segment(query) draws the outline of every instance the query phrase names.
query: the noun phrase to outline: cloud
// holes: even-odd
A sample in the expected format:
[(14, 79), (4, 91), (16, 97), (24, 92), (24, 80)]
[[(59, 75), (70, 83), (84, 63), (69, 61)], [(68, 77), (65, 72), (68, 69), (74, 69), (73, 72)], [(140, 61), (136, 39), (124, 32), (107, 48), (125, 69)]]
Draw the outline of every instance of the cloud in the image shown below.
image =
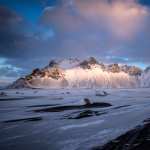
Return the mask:
[(12, 65), (13, 64), (9, 64), (8, 60), (6, 58), (2, 58), (1, 56), (0, 61), (0, 77), (2, 78), (9, 77), (13, 78), (11, 77), (15, 77), (19, 76), (22, 71), (22, 69)]
[(122, 0), (109, 1), (105, 0), (73, 0), (71, 1), (64, 1), (64, 5), (62, 5), (56, 8), (51, 9), (45, 8), (44, 12), (43, 13), (42, 20), (45, 24), (49, 24), (53, 26), (58, 28), (60, 30), (66, 32), (75, 32), (79, 31), (85, 27), (89, 24), (94, 27), (98, 30), (102, 30), (102, 29), (106, 30), (110, 32), (112, 36), (115, 36), (119, 38), (132, 38), (136, 33), (137, 32), (142, 29), (145, 20), (149, 12), (148, 8), (141, 5), (135, 1), (133, 0), (122, 1)]
[[(53, 27), (56, 33), (56, 37), (60, 44), (60, 48), (56, 47), (61, 51), (68, 53), (69, 50), (73, 53), (79, 53), (84, 56), (85, 55), (95, 55), (105, 60), (106, 56), (114, 55), (118, 58), (128, 58), (132, 61), (137, 61), (138, 58), (143, 62), (149, 63), (149, 57), (150, 59), (149, 50), (150, 45), (148, 41), (150, 36), (150, 32), (149, 28), (150, 22), (150, 9), (144, 5), (142, 5), (136, 0), (108, 0), (110, 1), (104, 0), (64, 0), (62, 5), (56, 7), (50, 8), (45, 8), (42, 15), (41, 20), (42, 24), (47, 25)], [(116, 59), (117, 62), (121, 59)], [(114, 56), (112, 60), (114, 62)]]
[[(103, 61), (116, 62), (139, 62), (150, 64), (150, 51), (149, 49), (150, 45), (149, 41), (150, 37), (150, 32), (149, 28), (150, 24), (150, 9), (144, 5), (142, 5), (136, 0), (64, 0), (60, 0), (56, 3), (47, 5), (40, 16), (39, 22), (30, 23), (30, 20), (24, 19), (18, 12), (6, 7), (0, 7), (0, 57), (7, 58), (7, 64), (11, 64), (12, 67), (23, 68), (26, 73), (30, 71), (32, 68), (41, 67), (47, 64), (51, 58), (78, 57), (84, 58), (90, 56), (95, 56)], [(29, 8), (36, 14), (37, 10), (34, 12), (35, 9), (32, 10), (32, 6)], [(28, 17), (30, 17), (29, 13), (27, 13)], [(28, 5), (26, 2), (26, 8)]]
[[(35, 59), (40, 57), (44, 57), (45, 54), (47, 54), (50, 48), (49, 44), (53, 43), (53, 41), (49, 41), (54, 35), (53, 31), (49, 28), (43, 27), (39, 24), (32, 24), (24, 20), (20, 15), (6, 7), (0, 7), (0, 56), (6, 58), (8, 58), (12, 60), (15, 59), (24, 63), (25, 58), (27, 60)], [(21, 64), (23, 63), (17, 63), (19, 64), (17, 65)]]
[(85, 12), (87, 13), (85, 14), (84, 14), (87, 18), (91, 18), (95, 21), (99, 20), (98, 23), (101, 23), (101, 19), (103, 21), (106, 26), (107, 26), (109, 31), (113, 33), (112, 34), (117, 36), (120, 38), (129, 38), (135, 35), (141, 28), (145, 18), (148, 14), (148, 10), (144, 7), (138, 4), (133, 1), (116, 1), (111, 3), (99, 1), (101, 3), (91, 3), (89, 9), (88, 6), (82, 5), (81, 6), (80, 11), (81, 9), (81, 14)]

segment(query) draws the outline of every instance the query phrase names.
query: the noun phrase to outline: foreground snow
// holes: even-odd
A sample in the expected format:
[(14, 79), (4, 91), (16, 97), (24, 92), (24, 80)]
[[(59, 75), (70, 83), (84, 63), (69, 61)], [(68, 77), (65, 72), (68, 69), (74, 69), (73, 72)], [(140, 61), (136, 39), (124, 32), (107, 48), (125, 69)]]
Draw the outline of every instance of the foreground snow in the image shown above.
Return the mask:
[[(0, 149), (10, 150), (23, 150), (27, 149), (32, 150), (34, 149), (39, 150), (85, 150), (89, 149), (98, 145), (102, 145), (112, 139), (113, 139), (129, 130), (142, 123), (143, 120), (149, 118), (150, 114), (150, 88), (144, 89), (102, 89), (104, 90), (96, 89), (71, 89), (58, 89), (44, 90), (40, 89), (30, 90), (6, 90), (4, 91), (6, 95), (2, 95), (0, 98), (0, 109), (1, 115), (0, 120), (1, 124), (0, 125), (1, 129), (0, 134), (1, 139), (0, 142)], [(65, 110), (58, 112), (51, 112), (45, 111), (44, 113), (45, 108), (49, 108), (65, 106), (77, 106), (84, 105), (83, 98), (87, 98), (91, 100), (91, 102), (103, 102), (108, 103), (113, 105), (109, 107), (97, 108), (89, 108), (81, 109)], [(76, 120), (76, 116), (83, 112), (83, 111), (88, 110), (99, 113), (96, 115), (87, 116)], [(102, 97), (103, 90), (109, 94)], [(35, 111), (41, 109), (44, 111)]]

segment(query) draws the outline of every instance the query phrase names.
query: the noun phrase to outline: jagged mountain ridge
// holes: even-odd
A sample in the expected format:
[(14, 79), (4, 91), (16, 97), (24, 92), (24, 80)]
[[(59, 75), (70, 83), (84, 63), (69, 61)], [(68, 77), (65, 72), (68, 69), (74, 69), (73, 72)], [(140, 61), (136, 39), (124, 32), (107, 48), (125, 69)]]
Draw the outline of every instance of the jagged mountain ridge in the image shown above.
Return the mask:
[(150, 71), (148, 69), (144, 71), (141, 69), (135, 66), (131, 66), (115, 64), (105, 64), (101, 63), (94, 58), (95, 57), (91, 57), (87, 59), (82, 61), (78, 59), (74, 58), (67, 59), (61, 60), (51, 60), (49, 64), (45, 67), (41, 69), (37, 68), (33, 70), (31, 74), (28, 75), (23, 78), (21, 78), (14, 82), (10, 87), (13, 88), (25, 88), (29, 87), (36, 88), (53, 88), (72, 87), (70, 88), (77, 87), (81, 87), (90, 88), (94, 87), (113, 88), (121, 88), (144, 87), (149, 87), (150, 83), (143, 81), (145, 80), (149, 80), (150, 75)]

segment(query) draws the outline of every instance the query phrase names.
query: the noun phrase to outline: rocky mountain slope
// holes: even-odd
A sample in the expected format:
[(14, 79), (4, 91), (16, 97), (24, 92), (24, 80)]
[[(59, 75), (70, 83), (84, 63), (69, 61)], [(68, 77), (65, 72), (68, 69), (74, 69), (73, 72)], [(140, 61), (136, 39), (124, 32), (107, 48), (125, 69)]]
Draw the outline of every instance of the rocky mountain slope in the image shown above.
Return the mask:
[(149, 87), (150, 85), (150, 68), (145, 69), (144, 71), (141, 69), (135, 66), (131, 66), (115, 64), (104, 64), (97, 61), (94, 57), (91, 57), (87, 59), (82, 61), (78, 59), (73, 59), (73, 58), (61, 60), (51, 60), (49, 64), (45, 67), (40, 69), (38, 68), (34, 69), (31, 74), (19, 79), (9, 86), (11, 88), (29, 88), (27, 87), (34, 88), (61, 88), (68, 87), (72, 88), (74, 87), (79, 88), (77, 87), (90, 88), (96, 87), (109, 88), (122, 88)]

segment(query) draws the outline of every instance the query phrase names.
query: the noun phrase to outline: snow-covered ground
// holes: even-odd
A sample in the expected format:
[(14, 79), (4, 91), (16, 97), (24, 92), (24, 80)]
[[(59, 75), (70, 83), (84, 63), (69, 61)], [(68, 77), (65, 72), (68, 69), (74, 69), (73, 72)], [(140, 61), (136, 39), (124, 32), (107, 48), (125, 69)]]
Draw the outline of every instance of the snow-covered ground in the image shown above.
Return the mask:
[[(32, 149), (41, 150), (86, 150), (96, 146), (101, 145), (133, 128), (138, 125), (142, 124), (143, 120), (150, 117), (150, 88), (132, 89), (81, 89), (67, 89), (53, 89), (49, 90), (35, 89), (5, 90), (1, 90), (0, 92), (4, 91), (7, 95), (3, 94), (0, 98), (0, 149), (5, 150), (34, 150)], [(77, 106), (84, 105), (84, 98), (90, 99), (92, 103), (96, 102), (98, 103), (103, 102), (108, 103), (113, 105), (109, 107), (97, 108), (81, 108), (71, 109), (75, 107), (54, 112), (48, 110), (58, 107), (56, 109), (63, 108), (60, 106)], [(91, 116), (85, 117), (78, 119), (75, 117), (77, 116), (86, 111), (86, 110), (93, 112)], [(109, 94), (103, 96), (103, 90)]]

